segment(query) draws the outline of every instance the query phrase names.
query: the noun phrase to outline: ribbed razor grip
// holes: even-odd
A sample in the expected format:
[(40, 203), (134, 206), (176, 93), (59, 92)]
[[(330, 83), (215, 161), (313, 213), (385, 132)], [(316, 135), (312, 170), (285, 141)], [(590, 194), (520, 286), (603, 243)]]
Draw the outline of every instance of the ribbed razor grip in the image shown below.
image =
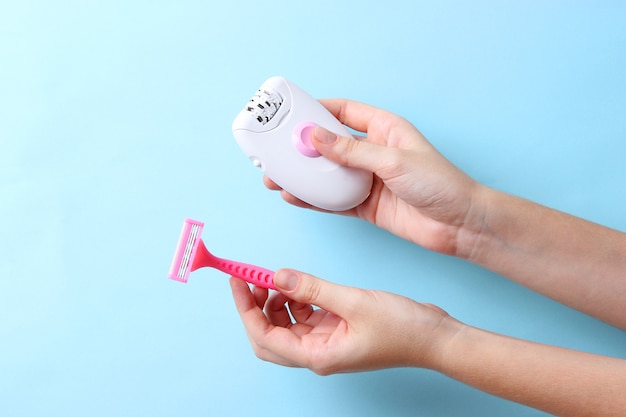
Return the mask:
[(244, 280), (256, 286), (272, 289), (276, 289), (273, 280), (274, 272), (258, 266), (215, 257), (216, 263), (215, 268), (223, 272)]

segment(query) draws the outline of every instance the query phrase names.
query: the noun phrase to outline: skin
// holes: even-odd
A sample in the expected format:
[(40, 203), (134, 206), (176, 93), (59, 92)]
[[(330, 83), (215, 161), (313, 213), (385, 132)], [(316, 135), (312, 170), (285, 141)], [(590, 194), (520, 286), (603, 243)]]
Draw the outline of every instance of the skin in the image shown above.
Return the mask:
[[(626, 409), (626, 361), (526, 341), (492, 333), (461, 323), (436, 306), (419, 303), (399, 295), (338, 285), (299, 271), (284, 269), (277, 272), (274, 279), (279, 291), (271, 294), (261, 288), (250, 288), (243, 281), (231, 278), (234, 301), (258, 358), (287, 366), (308, 368), (321, 375), (396, 367), (412, 367), (433, 369), (489, 393), (555, 414), (564, 416), (625, 415)], [(339, 214), (361, 218), (414, 243), (437, 252), (459, 257), (492, 270), (549, 297), (626, 330), (626, 235), (622, 233), (486, 187), (474, 181), (443, 157), (410, 122), (396, 115), (368, 105), (347, 100), (322, 100), (323, 105), (344, 124), (366, 135), (358, 140), (342, 138), (320, 128), (315, 129), (313, 144), (322, 155), (343, 165), (368, 170), (375, 175), (370, 197), (358, 207)], [(279, 190), (286, 201), (300, 207), (312, 208), (281, 189), (266, 177), (265, 184), (269, 189)]]

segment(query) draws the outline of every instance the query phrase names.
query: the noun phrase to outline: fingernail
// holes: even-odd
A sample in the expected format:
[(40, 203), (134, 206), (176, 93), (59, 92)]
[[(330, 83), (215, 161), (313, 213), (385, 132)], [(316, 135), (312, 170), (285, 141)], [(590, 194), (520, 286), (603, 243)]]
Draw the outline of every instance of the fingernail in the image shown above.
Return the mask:
[(318, 126), (319, 127), (316, 127), (313, 133), (315, 138), (320, 142), (330, 144), (336, 141), (337, 137), (337, 135), (323, 128)]
[(293, 291), (297, 287), (299, 280), (298, 275), (293, 272), (289, 271), (278, 272), (274, 277), (274, 282), (277, 287), (286, 291)]

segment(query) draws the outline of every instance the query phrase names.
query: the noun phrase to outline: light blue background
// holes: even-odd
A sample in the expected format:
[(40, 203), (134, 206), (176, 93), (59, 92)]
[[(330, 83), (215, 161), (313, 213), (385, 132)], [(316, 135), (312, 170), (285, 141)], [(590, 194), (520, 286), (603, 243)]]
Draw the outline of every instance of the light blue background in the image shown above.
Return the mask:
[(346, 416), (536, 416), (544, 414), (479, 392), (428, 370), (402, 369), (327, 377), (265, 363), (254, 357), (232, 302), (226, 276), (212, 270), (198, 271), (185, 286), (165, 278), (184, 216), (206, 221), (204, 239), (215, 254), (275, 269), (289, 265), (344, 284), (388, 290), (440, 305), (461, 320), (483, 328), (522, 338), (626, 358), (625, 333), (550, 301), (479, 267), (417, 248), (363, 222), (293, 208), (262, 186), (261, 176), (238, 149), (229, 130), (233, 118), (262, 81), (273, 75), (285, 75), (316, 97), (347, 97), (371, 103), (406, 116), (454, 163), (483, 183), (621, 230), (626, 230), (626, 114), (626, 7), (619, 1), (440, 1), (218, 1), (25, 1), (3, 1), (0, 6), (0, 337), (0, 413), (4, 416)]

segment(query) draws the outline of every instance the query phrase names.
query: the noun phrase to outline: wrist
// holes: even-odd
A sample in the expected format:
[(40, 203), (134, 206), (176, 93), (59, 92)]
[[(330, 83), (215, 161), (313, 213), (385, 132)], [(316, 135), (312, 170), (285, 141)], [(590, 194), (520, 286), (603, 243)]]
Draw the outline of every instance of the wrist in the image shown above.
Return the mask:
[(471, 195), (469, 206), (464, 219), (457, 232), (456, 241), (456, 249), (455, 256), (469, 261), (473, 261), (479, 252), (488, 231), (488, 216), (490, 201), (495, 190), (481, 184), (476, 183)]
[(459, 337), (466, 331), (467, 325), (446, 314), (440, 321), (434, 330), (432, 337), (428, 338), (428, 342), (426, 346), (426, 351), (420, 351), (419, 355), (412, 360), (410, 365), (417, 368), (422, 368), (429, 369), (440, 372), (444, 372), (449, 362), (447, 357), (452, 349), (451, 348)]

